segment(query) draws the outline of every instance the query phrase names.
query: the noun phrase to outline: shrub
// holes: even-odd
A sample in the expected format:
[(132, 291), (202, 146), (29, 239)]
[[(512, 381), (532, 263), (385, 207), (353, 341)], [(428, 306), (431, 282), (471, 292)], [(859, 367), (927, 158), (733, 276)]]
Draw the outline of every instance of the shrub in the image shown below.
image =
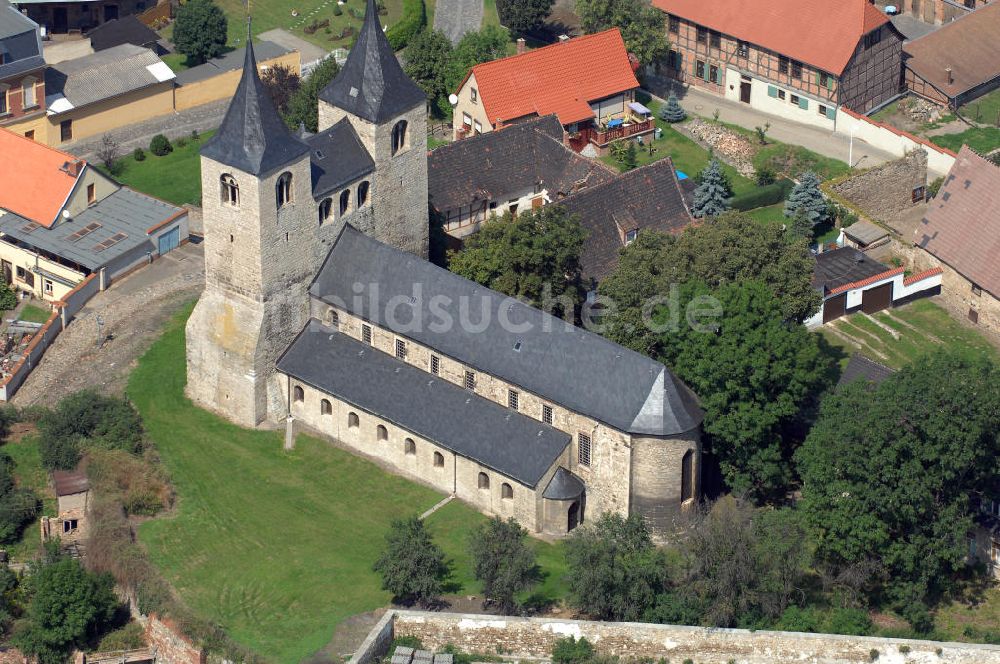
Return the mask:
[(403, 48), (426, 27), (427, 22), (426, 11), (424, 0), (403, 0), (403, 10), (401, 19), (387, 30), (386, 35), (392, 48), (397, 51)]
[(76, 467), (80, 460), (80, 445), (75, 437), (43, 436), (39, 436), (39, 447), (41, 462), (44, 467), (49, 470), (71, 470)]
[(552, 662), (555, 664), (584, 664), (590, 660), (594, 654), (593, 646), (584, 638), (576, 639), (572, 636), (557, 640), (553, 647), (552, 652)]
[(870, 634), (872, 629), (872, 622), (867, 612), (861, 609), (853, 608), (838, 608), (831, 611), (825, 622), (823, 631), (828, 633), (857, 636), (862, 636)]
[(140, 162), (145, 160), (146, 156), (145, 151), (140, 147), (136, 147), (133, 153), (133, 157), (135, 161)]
[(741, 211), (745, 211), (777, 204), (785, 200), (794, 185), (791, 180), (783, 178), (773, 183), (734, 197), (729, 201), (732, 208)]
[(820, 621), (816, 611), (808, 608), (804, 609), (792, 604), (784, 611), (779, 619), (774, 625), (774, 629), (782, 631), (803, 632), (818, 632), (820, 627)]
[(670, 123), (675, 123), (683, 121), (687, 117), (686, 113), (679, 103), (675, 95), (670, 93), (666, 104), (661, 109), (660, 114), (660, 118)]
[(141, 419), (136, 411), (127, 401), (101, 395), (91, 390), (85, 390), (71, 395), (60, 402), (56, 409), (46, 414), (39, 422), (39, 444), (43, 465), (49, 469), (71, 469), (76, 466), (83, 448), (87, 447), (122, 450), (132, 454), (139, 454), (143, 447), (143, 435)]
[(191, 132), (190, 137), (192, 141), (198, 141), (200, 137), (198, 131), (194, 128)]
[(186, 146), (188, 141), (188, 139), (184, 137), (180, 137), (178, 138), (177, 138), (174, 144), (177, 148), (182, 148)]
[(876, 649), (871, 649), (869, 653), (870, 662), (871, 661), (875, 661), (879, 659), (880, 654), (878, 650)]
[(157, 156), (164, 156), (172, 152), (173, 148), (168, 138), (162, 134), (157, 134), (151, 141), (149, 146), (150, 152)]
[(102, 637), (97, 647), (97, 651), (102, 652), (127, 650), (140, 648), (145, 646), (144, 631), (141, 625), (135, 622), (130, 622), (122, 627), (110, 632)]
[(0, 309), (5, 310), (9, 310), (14, 309), (17, 305), (17, 296), (13, 289), (7, 283), (0, 283)]
[(756, 177), (756, 185), (760, 187), (768, 186), (776, 182), (777, 176), (773, 169), (765, 166), (757, 170)]
[(343, 10), (341, 9), (339, 5), (334, 5), (333, 12), (334, 16), (340, 16), (343, 14)]
[(944, 181), (944, 177), (938, 177), (929, 183), (927, 187), (927, 193), (930, 198), (936, 197)]

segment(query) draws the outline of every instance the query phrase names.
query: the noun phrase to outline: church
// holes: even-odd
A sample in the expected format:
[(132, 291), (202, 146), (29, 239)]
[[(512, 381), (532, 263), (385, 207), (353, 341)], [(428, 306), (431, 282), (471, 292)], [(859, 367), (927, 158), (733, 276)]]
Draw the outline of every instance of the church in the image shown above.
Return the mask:
[(187, 325), (187, 394), (197, 404), (244, 426), (297, 422), (405, 475), (453, 496), (487, 514), (514, 517), (530, 532), (557, 538), (602, 513), (640, 514), (658, 534), (668, 532), (676, 515), (699, 500), (701, 488), (701, 412), (696, 396), (664, 365), (507, 296), (460, 277), (427, 261), (429, 227), (425, 94), (402, 70), (381, 28), (374, 0), (368, 0), (364, 25), (342, 71), (319, 95), (318, 133), (290, 132), (276, 111), (260, 79), (252, 45), (248, 44), (241, 80), (220, 128), (201, 150), (206, 285)]

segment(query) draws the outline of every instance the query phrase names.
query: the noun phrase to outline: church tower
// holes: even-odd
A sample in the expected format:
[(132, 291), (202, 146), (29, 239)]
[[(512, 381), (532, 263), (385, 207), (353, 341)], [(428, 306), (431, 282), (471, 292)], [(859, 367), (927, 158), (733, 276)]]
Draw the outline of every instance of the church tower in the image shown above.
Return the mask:
[(187, 324), (187, 394), (196, 404), (219, 413), (244, 426), (255, 426), (269, 415), (276, 420), (285, 414), (284, 395), (274, 376), (274, 362), (308, 318), (308, 289), (316, 262), (301, 258), (318, 254), (308, 145), (291, 133), (281, 119), (259, 77), (249, 30), (242, 77), (219, 130), (201, 149), (206, 287)]
[(356, 43), (340, 73), (319, 95), (319, 131), (327, 129), (344, 118), (348, 119), (374, 161), (377, 175), (373, 183), (372, 200), (375, 226), (373, 235), (381, 241), (427, 258), (429, 230), (427, 182), (426, 95), (403, 71), (381, 27), (375, 0), (368, 0), (365, 19)]

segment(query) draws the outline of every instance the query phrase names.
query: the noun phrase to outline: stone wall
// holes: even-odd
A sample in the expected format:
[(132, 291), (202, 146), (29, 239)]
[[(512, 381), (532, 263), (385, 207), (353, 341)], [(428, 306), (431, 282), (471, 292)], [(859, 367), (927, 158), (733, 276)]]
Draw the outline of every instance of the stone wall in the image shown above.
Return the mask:
[(832, 186), (832, 191), (858, 207), (869, 217), (890, 224), (915, 205), (913, 198), (913, 190), (927, 185), (927, 152), (918, 148), (907, 153), (903, 158), (882, 164), (862, 172)]
[[(878, 651), (877, 661), (883, 664), (1000, 664), (1000, 646), (818, 634), (739, 630), (631, 623), (610, 623), (538, 618), (516, 618), (480, 615), (399, 611), (391, 613), (393, 637), (412, 636), (419, 638), (425, 648), (438, 649), (449, 643), (468, 653), (504, 653), (513, 657), (548, 657), (555, 642), (568, 636), (587, 638), (600, 653), (628, 657), (668, 658), (670, 662), (680, 662), (688, 658), (700, 664), (722, 664), (728, 662), (743, 664), (787, 664), (802, 662), (817, 664), (860, 664), (874, 661), (873, 651)], [(351, 660), (351, 664), (367, 664), (372, 661), (374, 636)], [(384, 644), (387, 625), (381, 622), (372, 635), (380, 634)]]
[(154, 653), (157, 664), (205, 664), (206, 658), (204, 651), (193, 644), (176, 629), (169, 621), (159, 619), (155, 614), (140, 619), (145, 629), (145, 638), (148, 645)]

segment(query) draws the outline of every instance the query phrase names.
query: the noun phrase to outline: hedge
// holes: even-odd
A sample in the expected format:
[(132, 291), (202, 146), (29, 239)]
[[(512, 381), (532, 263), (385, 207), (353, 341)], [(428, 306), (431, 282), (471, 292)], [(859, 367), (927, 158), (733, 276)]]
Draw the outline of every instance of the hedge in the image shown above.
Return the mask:
[(403, 0), (402, 18), (385, 32), (392, 49), (397, 51), (406, 47), (412, 39), (418, 35), (425, 28), (427, 23), (426, 11), (424, 0)]
[(784, 201), (794, 185), (790, 179), (783, 178), (770, 185), (759, 187), (751, 191), (732, 198), (730, 204), (733, 209), (745, 211), (776, 204)]

